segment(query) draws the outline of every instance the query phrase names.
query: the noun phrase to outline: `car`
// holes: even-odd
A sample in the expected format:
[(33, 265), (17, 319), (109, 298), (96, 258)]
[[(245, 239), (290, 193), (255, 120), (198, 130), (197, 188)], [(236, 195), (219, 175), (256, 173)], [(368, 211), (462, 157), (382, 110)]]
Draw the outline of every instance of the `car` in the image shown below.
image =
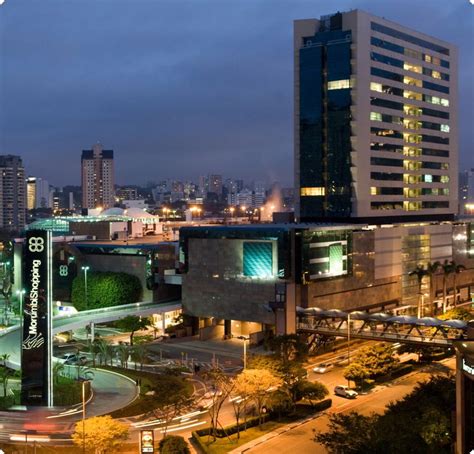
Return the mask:
[(347, 386), (343, 385), (339, 385), (334, 388), (334, 393), (339, 396), (351, 399), (355, 399), (357, 397), (358, 393)]
[(67, 365), (84, 365), (87, 361), (87, 357), (83, 355), (71, 354), (65, 354), (63, 357), (64, 363)]
[(313, 372), (322, 374), (327, 372), (327, 371), (333, 367), (333, 364), (329, 363), (321, 363), (313, 368)]

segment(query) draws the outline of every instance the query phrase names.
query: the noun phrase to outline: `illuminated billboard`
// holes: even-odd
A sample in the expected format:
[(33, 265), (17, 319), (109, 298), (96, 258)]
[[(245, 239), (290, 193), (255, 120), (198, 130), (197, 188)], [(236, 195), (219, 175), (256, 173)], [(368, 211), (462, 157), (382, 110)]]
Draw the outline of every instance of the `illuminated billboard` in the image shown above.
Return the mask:
[(27, 234), (23, 255), (23, 286), (25, 293), (22, 311), (23, 321), (22, 343), (21, 347), (22, 365), (21, 401), (23, 405), (31, 406), (33, 405), (52, 406), (51, 353), (52, 322), (51, 247), (51, 232), (40, 230), (30, 230)]

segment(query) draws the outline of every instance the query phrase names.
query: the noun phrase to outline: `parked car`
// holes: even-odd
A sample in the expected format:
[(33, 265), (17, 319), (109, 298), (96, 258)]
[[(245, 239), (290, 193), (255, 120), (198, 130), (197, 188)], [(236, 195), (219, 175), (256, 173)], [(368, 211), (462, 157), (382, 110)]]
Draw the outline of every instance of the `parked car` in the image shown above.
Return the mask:
[(87, 357), (83, 355), (79, 355), (70, 353), (69, 354), (65, 354), (62, 359), (63, 359), (65, 364), (70, 365), (82, 365), (86, 363), (87, 361)]
[(333, 364), (329, 363), (321, 363), (313, 368), (313, 372), (322, 374), (327, 372), (329, 369), (333, 368)]
[(339, 396), (351, 399), (355, 399), (358, 394), (357, 392), (344, 385), (339, 385), (334, 388), (334, 393)]

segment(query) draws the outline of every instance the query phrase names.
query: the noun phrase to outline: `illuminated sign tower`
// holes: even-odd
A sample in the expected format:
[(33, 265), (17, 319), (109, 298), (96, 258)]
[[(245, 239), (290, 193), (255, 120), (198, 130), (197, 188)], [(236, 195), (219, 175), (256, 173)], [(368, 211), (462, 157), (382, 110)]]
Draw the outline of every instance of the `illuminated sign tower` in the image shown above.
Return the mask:
[(23, 282), (26, 293), (23, 308), (22, 367), (21, 401), (23, 405), (52, 406), (53, 400), (51, 371), (52, 362), (52, 287), (51, 262), (52, 258), (51, 249), (51, 232), (40, 230), (32, 230), (27, 232), (23, 261)]

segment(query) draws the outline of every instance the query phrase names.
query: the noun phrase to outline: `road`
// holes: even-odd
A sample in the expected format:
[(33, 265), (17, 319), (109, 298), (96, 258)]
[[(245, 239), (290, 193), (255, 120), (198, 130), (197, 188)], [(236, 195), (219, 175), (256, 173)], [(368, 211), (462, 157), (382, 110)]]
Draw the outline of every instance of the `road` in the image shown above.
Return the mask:
[[(333, 406), (325, 414), (284, 433), (269, 439), (252, 448), (248, 449), (244, 446), (233, 452), (243, 452), (257, 454), (265, 454), (276, 451), (280, 454), (292, 454), (296, 452), (300, 454), (323, 454), (328, 453), (323, 446), (312, 441), (313, 436), (313, 430), (326, 431), (329, 420), (328, 414), (355, 411), (367, 415), (373, 412), (383, 413), (387, 404), (400, 399), (413, 390), (418, 382), (428, 379), (432, 372), (439, 372), (440, 368), (435, 365), (426, 371), (415, 373), (399, 379), (393, 384), (386, 386), (380, 386), (368, 395), (360, 395), (354, 400), (348, 400), (332, 394)], [(338, 371), (333, 371), (321, 380), (329, 387), (329, 383), (333, 383)], [(444, 365), (454, 370), (455, 362), (452, 358), (443, 362)]]

